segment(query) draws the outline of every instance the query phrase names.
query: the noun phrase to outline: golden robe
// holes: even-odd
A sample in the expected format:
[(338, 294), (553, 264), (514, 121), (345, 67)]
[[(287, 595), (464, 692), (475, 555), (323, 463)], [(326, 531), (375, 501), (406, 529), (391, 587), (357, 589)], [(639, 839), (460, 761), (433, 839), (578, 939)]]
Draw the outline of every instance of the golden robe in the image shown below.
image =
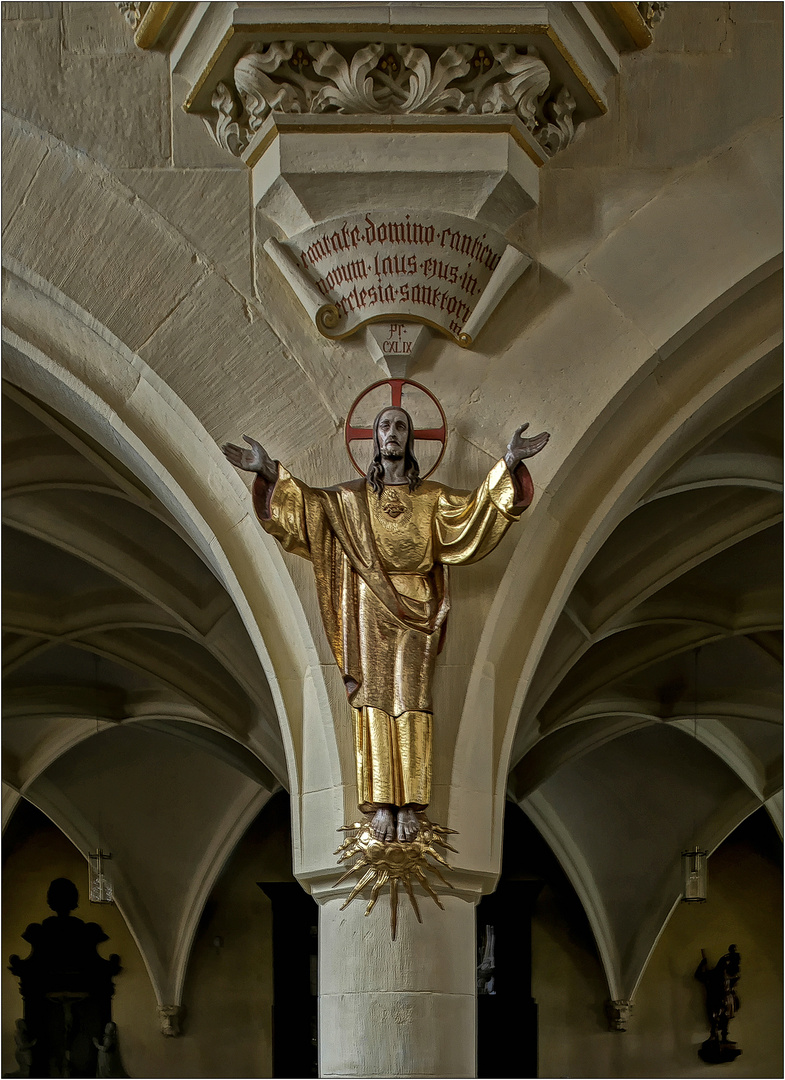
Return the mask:
[(512, 475), (501, 459), (474, 493), (457, 491), (426, 480), (412, 493), (406, 485), (387, 485), (379, 498), (364, 478), (327, 489), (310, 488), (279, 465), (274, 485), (257, 476), (253, 493), (255, 510), (263, 527), (288, 551), (312, 560), (323, 626), (355, 712), (358, 800), (362, 810), (378, 804), (426, 806), (430, 800), (432, 684), (434, 665), (443, 640), (449, 606), (448, 565), (476, 562), (494, 549), (509, 527), (530, 503), (534, 489), (527, 468), (521, 463)]

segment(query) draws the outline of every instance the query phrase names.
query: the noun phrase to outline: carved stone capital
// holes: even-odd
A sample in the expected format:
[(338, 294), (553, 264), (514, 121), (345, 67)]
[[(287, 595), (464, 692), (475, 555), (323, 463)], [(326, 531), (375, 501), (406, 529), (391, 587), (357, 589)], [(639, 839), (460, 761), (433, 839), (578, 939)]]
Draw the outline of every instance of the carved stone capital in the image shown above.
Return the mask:
[(626, 1031), (633, 1006), (631, 1001), (623, 999), (616, 999), (606, 1001), (606, 1011), (609, 1023), (609, 1030), (614, 1031)]
[[(173, 88), (185, 112), (200, 117), (219, 147), (245, 163), (251, 171), (252, 204), (287, 236), (356, 209), (408, 205), (456, 213), (504, 229), (539, 203), (538, 169), (569, 145), (582, 124), (607, 112), (610, 85), (620, 72), (621, 53), (648, 45), (663, 5), (634, 3), (475, 5), (459, 16), (455, 7), (427, 0), (412, 6), (370, 2), (353, 8), (327, 0), (315, 7), (241, 1), (147, 5), (134, 37), (138, 45), (167, 51)], [(173, 125), (173, 153), (178, 154), (179, 125)]]
[(338, 114), (358, 116), (462, 116), (468, 118), (508, 115), (525, 126), (548, 156), (566, 147), (574, 136), (576, 101), (567, 86), (557, 81), (535, 47), (499, 42), (417, 45), (374, 41), (359, 45), (336, 42), (280, 40), (249, 48), (234, 65), (232, 78), (218, 82), (211, 99), (213, 113), (204, 118), (209, 130), (220, 146), (239, 157), (271, 114)]
[(176, 1037), (180, 1035), (181, 1031), (181, 1022), (184, 1016), (184, 1006), (180, 1005), (158, 1005), (157, 1011), (161, 1032), (165, 1037)]
[(172, 74), (189, 86), (182, 107), (201, 116), (220, 145), (238, 157), (270, 114), (306, 117), (335, 114), (367, 117), (448, 116), (481, 119), (507, 114), (531, 133), (546, 158), (568, 145), (580, 123), (607, 110), (607, 83), (619, 73), (620, 53), (650, 43), (652, 27), (662, 19), (666, 2), (544, 5), (524, 2), (515, 6), (514, 23), (503, 5), (490, 5), (468, 25), (439, 4), (426, 2), (406, 11), (405, 21), (398, 25), (395, 10), (380, 2), (363, 5), (361, 22), (349, 21), (347, 6), (330, 2), (319, 5), (319, 19), (292, 6), (287, 15), (274, 3), (235, 2), (231, 3), (118, 3), (142, 47), (168, 50)]

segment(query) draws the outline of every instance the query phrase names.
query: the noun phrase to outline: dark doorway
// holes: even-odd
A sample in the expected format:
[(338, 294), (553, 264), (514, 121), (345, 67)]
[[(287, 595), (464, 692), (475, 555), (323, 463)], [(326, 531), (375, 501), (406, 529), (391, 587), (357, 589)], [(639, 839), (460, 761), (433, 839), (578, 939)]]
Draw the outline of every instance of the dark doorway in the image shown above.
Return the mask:
[(479, 1077), (536, 1077), (538, 1073), (538, 1026), (537, 1005), (532, 995), (532, 955), (531, 926), (535, 904), (544, 884), (548, 880), (552, 854), (527, 817), (515, 803), (508, 801), (505, 808), (502, 870), (496, 890), (482, 899), (477, 909), (477, 1049)]
[(537, 1006), (531, 994), (531, 928), (532, 910), (544, 882), (537, 880), (502, 880), (494, 893), (483, 898), (477, 909), (478, 982), (477, 989), (477, 1023), (478, 1077), (537, 1077), (538, 1057)]
[(273, 913), (273, 1078), (309, 1078), (318, 1076), (317, 1014), (318, 990), (317, 958), (318, 954), (318, 905), (297, 882), (258, 882), (259, 886), (271, 900)]

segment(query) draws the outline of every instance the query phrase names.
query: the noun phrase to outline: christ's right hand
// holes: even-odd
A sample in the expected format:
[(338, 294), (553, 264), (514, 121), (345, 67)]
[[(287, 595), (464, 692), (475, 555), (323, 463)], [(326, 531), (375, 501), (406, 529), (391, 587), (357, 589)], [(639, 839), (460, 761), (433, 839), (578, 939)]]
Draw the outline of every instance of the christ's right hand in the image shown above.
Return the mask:
[(243, 434), (244, 441), (248, 443), (249, 448), (243, 448), (230, 443), (223, 444), (221, 448), (228, 461), (236, 467), (243, 470), (257, 473), (270, 483), (275, 482), (278, 474), (277, 467), (264, 448), (255, 440)]

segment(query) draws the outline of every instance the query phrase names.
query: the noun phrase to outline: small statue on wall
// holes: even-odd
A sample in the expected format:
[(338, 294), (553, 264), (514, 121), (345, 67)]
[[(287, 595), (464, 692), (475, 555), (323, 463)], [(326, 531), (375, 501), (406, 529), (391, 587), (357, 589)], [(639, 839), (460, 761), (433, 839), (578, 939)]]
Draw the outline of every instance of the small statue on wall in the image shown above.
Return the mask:
[(493, 925), (486, 924), (482, 935), (483, 939), (481, 948), (479, 952), (479, 960), (477, 968), (477, 994), (483, 996), (496, 996), (495, 981), (495, 929)]
[(33, 1050), (37, 1042), (35, 1038), (30, 1037), (25, 1020), (20, 1018), (15, 1023), (14, 1039), (15, 1045), (15, 1055), (18, 1069), (13, 1073), (5, 1075), (21, 1078), (30, 1078), (33, 1064)]
[(731, 944), (714, 968), (710, 968), (705, 950), (701, 950), (702, 958), (694, 976), (706, 987), (706, 1007), (710, 1028), (710, 1036), (702, 1045), (698, 1053), (707, 1064), (717, 1064), (732, 1061), (742, 1053), (737, 1044), (728, 1038), (728, 1027), (739, 1008), (739, 1000), (736, 989), (740, 976), (740, 957), (735, 944)]
[(94, 1037), (92, 1041), (98, 1052), (97, 1067), (97, 1078), (123, 1078), (128, 1076), (124, 1069), (120, 1057), (116, 1024), (110, 1020), (105, 1026), (103, 1036), (100, 1040)]

